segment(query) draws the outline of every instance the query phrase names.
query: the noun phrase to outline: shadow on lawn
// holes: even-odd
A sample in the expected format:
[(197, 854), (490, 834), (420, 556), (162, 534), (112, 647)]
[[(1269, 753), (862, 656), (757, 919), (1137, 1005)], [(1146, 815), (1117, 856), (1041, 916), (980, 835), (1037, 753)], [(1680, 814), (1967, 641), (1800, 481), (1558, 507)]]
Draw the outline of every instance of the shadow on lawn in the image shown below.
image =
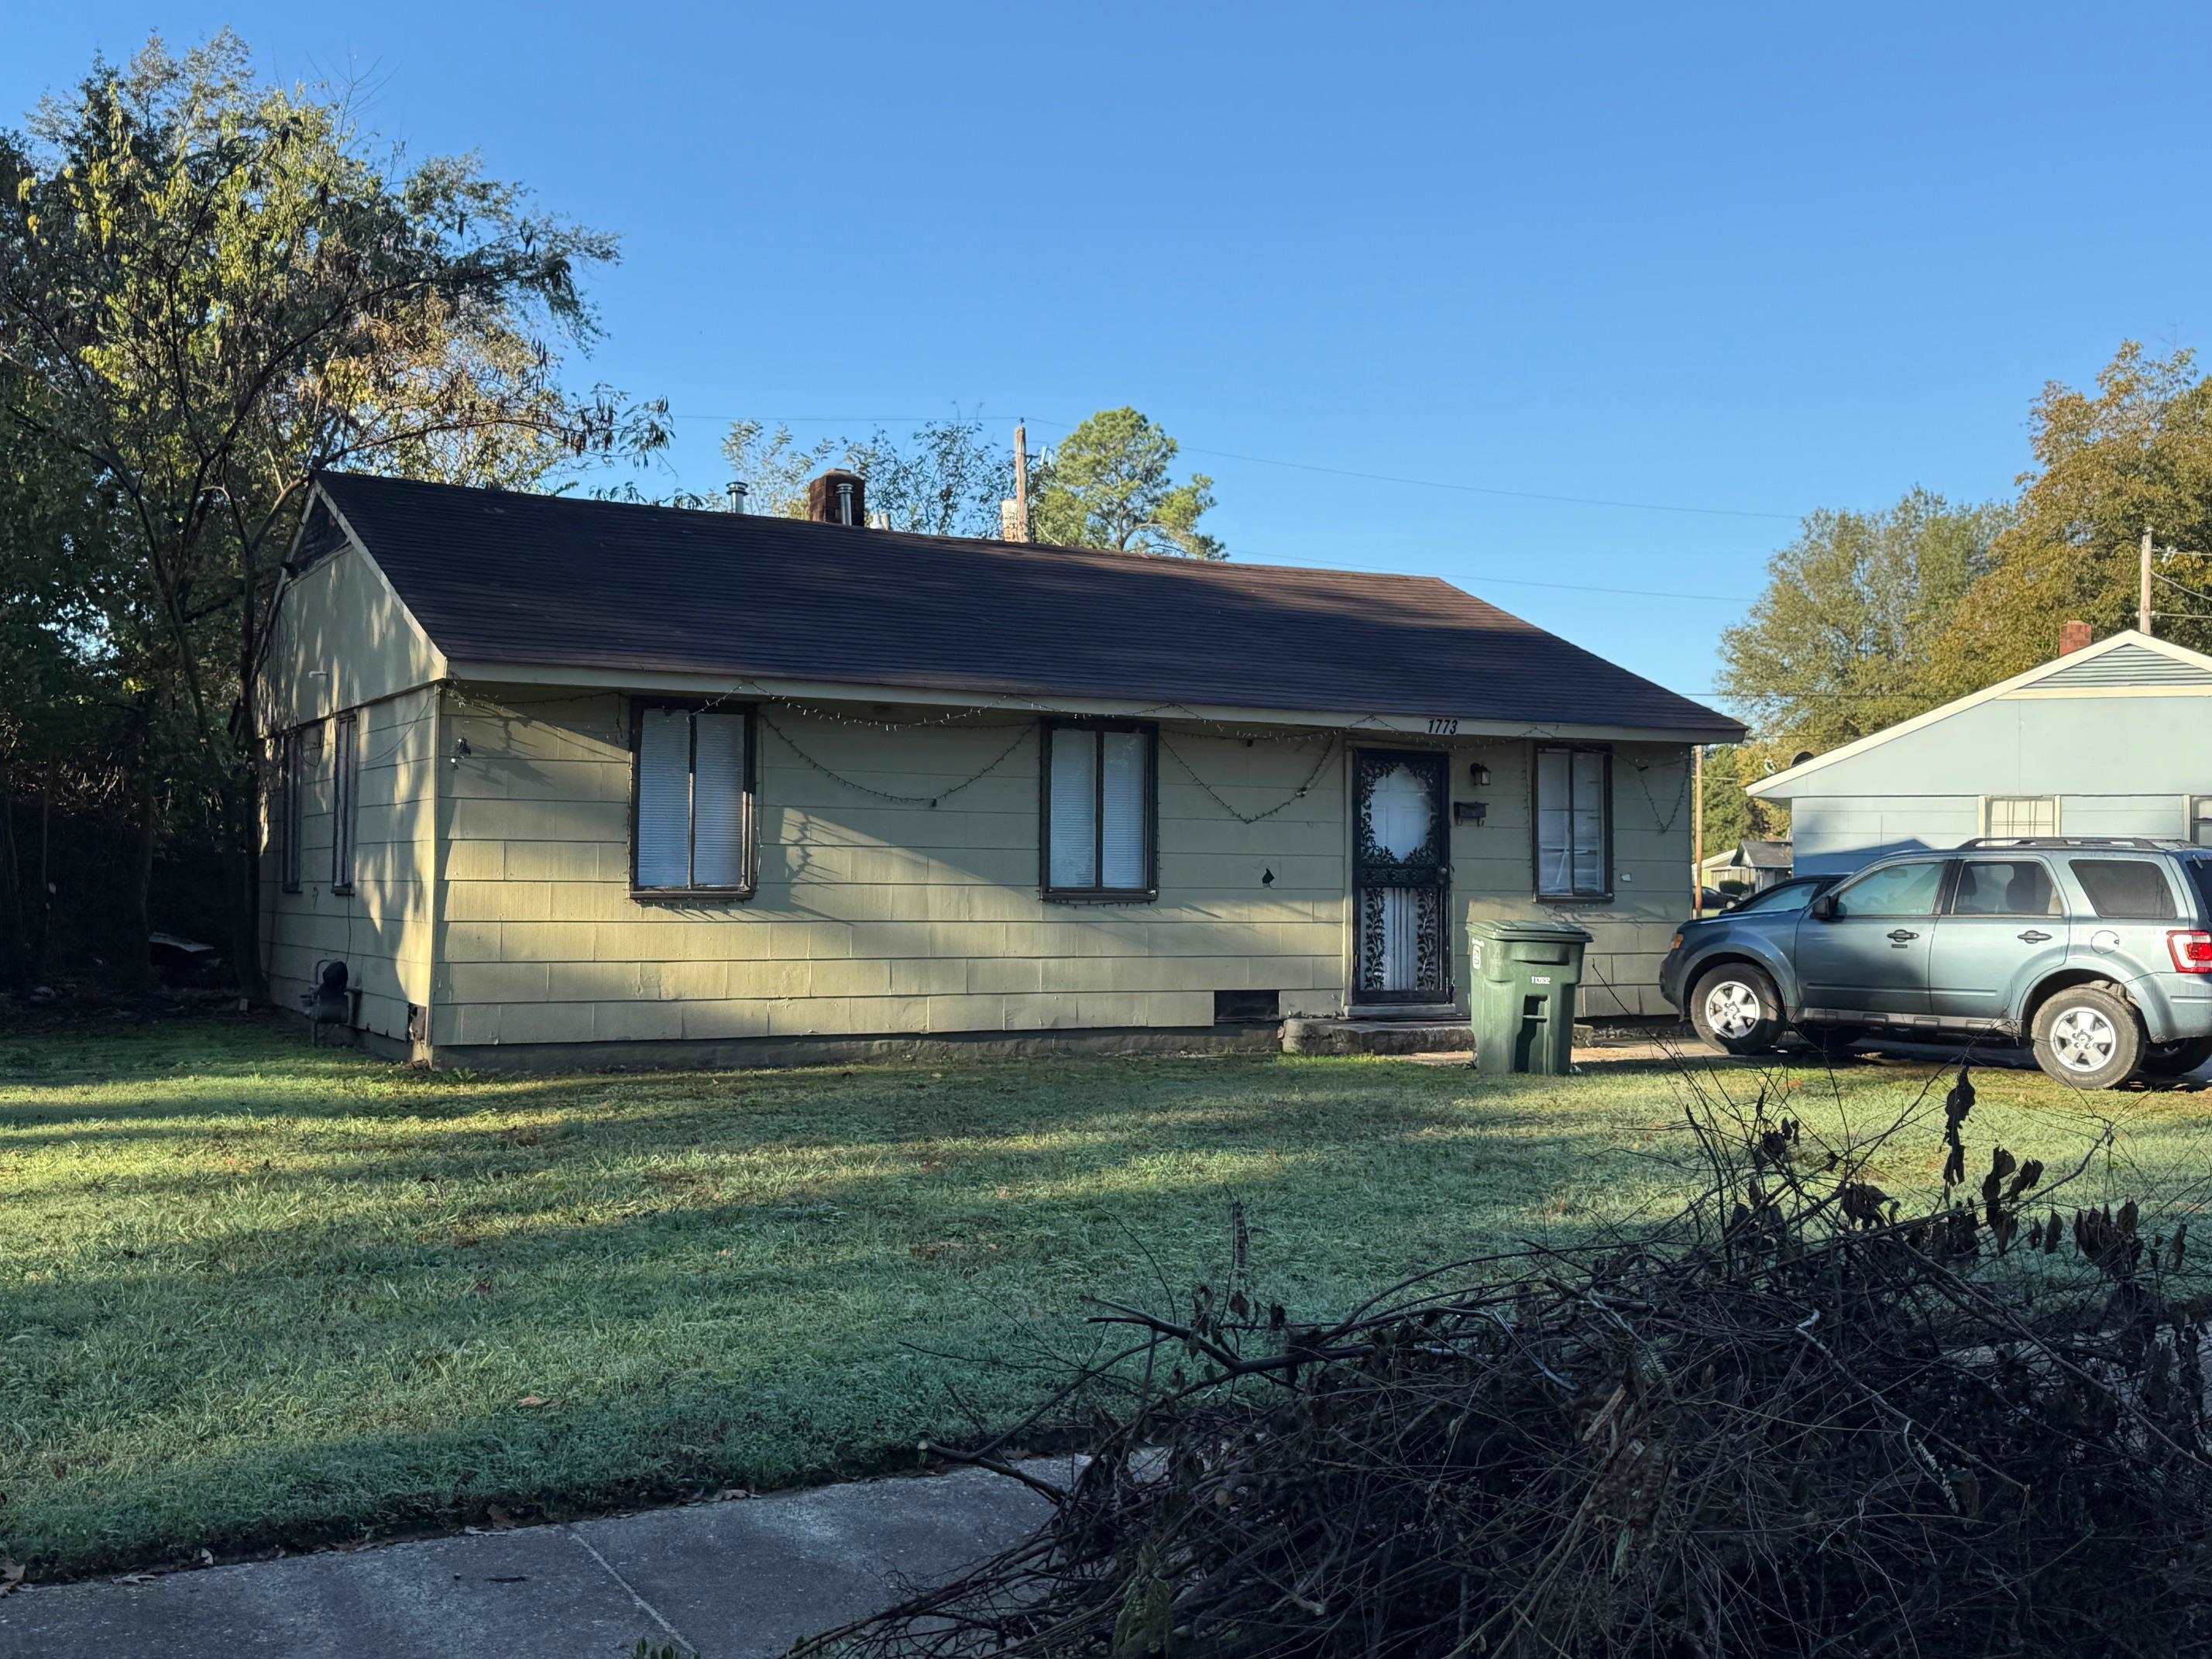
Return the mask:
[[(1312, 1312), (1500, 1238), (1579, 1243), (1621, 1211), (1632, 1177), (1660, 1183), (1631, 1145), (1680, 1123), (1672, 1062), (1634, 1062), (1604, 1074), (1639, 1086), (1624, 1108), (1594, 1079), (1477, 1079), (1461, 1070), (1323, 1060), (1103, 1061), (741, 1073), (587, 1074), (481, 1082), (417, 1079), (355, 1059), (289, 1072), (290, 1048), (229, 1057), (252, 1089), (222, 1104), (201, 1072), (150, 1066), (124, 1079), (125, 1098), (74, 1103), (50, 1080), (1, 1117), (0, 1157), (62, 1159), (16, 1191), (18, 1224), (82, 1228), (76, 1249), (9, 1287), (9, 1314), (40, 1339), (9, 1350), (27, 1454), (0, 1520), (10, 1551), (46, 1572), (95, 1571), (199, 1547), (246, 1548), (482, 1519), (489, 1504), (566, 1512), (911, 1464), (915, 1437), (970, 1428), (956, 1393), (985, 1413), (1018, 1413), (1040, 1390), (1036, 1375), (976, 1371), (945, 1354), (999, 1352), (1096, 1292), (1170, 1302), (1224, 1267), (1230, 1200), (1244, 1200), (1265, 1292)], [(80, 1177), (72, 1161), (140, 1136), (151, 1144), (141, 1167)], [(128, 1468), (51, 1468), (111, 1441), (131, 1447)], [(1758, 1073), (1731, 1066), (1701, 1083), (1747, 1101), (1763, 1086)], [(267, 1171), (250, 1167), (259, 1140), (301, 1149)], [(239, 1423), (230, 1401), (267, 1401), (265, 1421)]]

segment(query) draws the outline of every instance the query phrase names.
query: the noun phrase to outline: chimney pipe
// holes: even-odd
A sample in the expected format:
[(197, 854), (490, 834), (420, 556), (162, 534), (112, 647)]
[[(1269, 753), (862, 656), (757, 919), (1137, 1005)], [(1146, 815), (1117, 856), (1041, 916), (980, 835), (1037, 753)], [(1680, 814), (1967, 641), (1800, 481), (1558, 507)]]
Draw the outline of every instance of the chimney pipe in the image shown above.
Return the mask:
[(812, 479), (807, 489), (807, 517), (813, 521), (857, 527), (867, 525), (864, 480), (858, 473), (836, 469)]
[(748, 511), (749, 486), (744, 481), (731, 481), (727, 486), (729, 509), (732, 514), (744, 514)]
[(2060, 647), (2060, 656), (2070, 654), (2087, 647), (2094, 641), (2090, 623), (2081, 620), (2068, 620), (2063, 625)]

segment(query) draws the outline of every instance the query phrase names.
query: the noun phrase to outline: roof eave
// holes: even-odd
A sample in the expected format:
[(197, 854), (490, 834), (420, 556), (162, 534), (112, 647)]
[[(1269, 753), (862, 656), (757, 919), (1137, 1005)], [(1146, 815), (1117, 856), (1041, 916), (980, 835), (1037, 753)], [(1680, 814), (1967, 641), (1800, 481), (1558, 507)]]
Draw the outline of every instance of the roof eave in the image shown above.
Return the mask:
[(707, 696), (732, 694), (771, 700), (880, 702), (1073, 714), (1146, 713), (1163, 718), (1360, 729), (1395, 734), (1698, 744), (1736, 742), (1745, 735), (1742, 726), (1716, 714), (1711, 722), (1658, 726), (1577, 720), (1502, 720), (1481, 715), (1379, 714), (1373, 711), (1152, 700), (1141, 695), (1108, 696), (1068, 694), (1044, 687), (984, 690), (896, 683), (572, 666), (480, 660), (453, 660), (448, 668), (452, 678), (488, 683)]
[(1881, 730), (1745, 787), (1747, 793), (1763, 799), (1791, 799), (1784, 791), (1826, 767), (1864, 753), (1968, 709), (2027, 689), (2048, 676), (2129, 645), (2148, 647), (2160, 653), (2212, 670), (2212, 657), (2133, 629), (2124, 629), (2076, 651), (2060, 655), (2015, 676)]

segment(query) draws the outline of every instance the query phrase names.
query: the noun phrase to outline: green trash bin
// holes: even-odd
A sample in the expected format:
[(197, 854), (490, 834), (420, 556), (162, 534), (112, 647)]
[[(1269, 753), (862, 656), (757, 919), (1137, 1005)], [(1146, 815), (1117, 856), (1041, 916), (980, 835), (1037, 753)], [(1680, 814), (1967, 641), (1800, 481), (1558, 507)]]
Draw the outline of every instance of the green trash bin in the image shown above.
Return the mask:
[(1573, 1026), (1584, 952), (1593, 936), (1581, 928), (1548, 922), (1486, 922), (1470, 925), (1470, 950), (1473, 959), (1471, 1012), (1477, 1070), (1486, 1073), (1565, 1074), (1571, 1071)]

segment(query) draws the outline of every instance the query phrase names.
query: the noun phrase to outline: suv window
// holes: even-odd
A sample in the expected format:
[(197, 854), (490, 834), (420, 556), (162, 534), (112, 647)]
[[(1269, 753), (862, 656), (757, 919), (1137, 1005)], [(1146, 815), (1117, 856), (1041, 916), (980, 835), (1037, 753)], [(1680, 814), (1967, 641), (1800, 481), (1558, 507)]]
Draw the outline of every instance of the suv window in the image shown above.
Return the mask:
[(2194, 856), (2184, 858), (2181, 861), (2190, 878), (2197, 896), (2200, 913), (2206, 915), (2212, 915), (2212, 858)]
[(2106, 860), (2077, 858), (2069, 866), (2097, 916), (2103, 919), (2155, 921), (2173, 920), (2177, 914), (2172, 895), (2160, 864), (2147, 860)]
[(1785, 913), (1804, 909), (1821, 889), (1820, 882), (1811, 879), (1788, 881), (1760, 891), (1733, 907), (1729, 914), (1739, 915), (1754, 910), (1769, 913)]
[(1945, 868), (1943, 860), (1932, 860), (1890, 866), (1872, 871), (1836, 890), (1836, 915), (1840, 916), (1923, 916), (1934, 915)]
[(1969, 859), (1963, 861), (1950, 906), (1951, 915), (1964, 916), (2040, 916), (2061, 914), (2057, 891), (2048, 868), (2039, 860)]

